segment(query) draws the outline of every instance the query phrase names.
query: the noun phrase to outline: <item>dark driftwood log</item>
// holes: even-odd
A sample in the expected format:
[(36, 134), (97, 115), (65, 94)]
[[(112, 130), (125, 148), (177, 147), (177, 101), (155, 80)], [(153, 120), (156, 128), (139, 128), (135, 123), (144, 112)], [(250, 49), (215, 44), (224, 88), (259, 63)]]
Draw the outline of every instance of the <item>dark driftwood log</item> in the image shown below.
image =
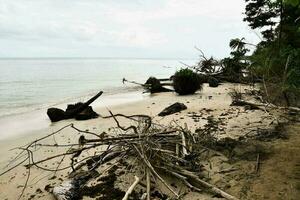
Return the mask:
[(101, 90), (99, 93), (90, 99), (86, 102), (79, 106), (73, 109), (69, 110), (68, 110), (65, 112), (66, 118), (74, 118), (75, 116), (83, 111), (93, 102), (104, 93)]
[(50, 108), (47, 110), (47, 114), (51, 121), (54, 122), (55, 122), (65, 119), (65, 111), (61, 109), (57, 108)]
[(68, 107), (66, 111), (56, 108), (50, 108), (47, 110), (47, 114), (50, 119), (52, 122), (56, 122), (61, 120), (73, 118), (76, 118), (80, 120), (89, 119), (93, 118), (98, 117), (98, 114), (94, 112), (90, 106), (89, 105), (93, 102), (99, 97), (101, 96), (103, 92), (101, 91), (96, 95), (94, 96), (86, 102), (84, 103), (78, 103), (74, 105), (68, 105)]
[(144, 87), (148, 88), (150, 92), (151, 93), (168, 92), (174, 91), (173, 90), (163, 87), (163, 85), (171, 85), (169, 84), (162, 84), (161, 81), (169, 80), (167, 79), (158, 79), (154, 77), (150, 77), (146, 82), (144, 85)]
[(166, 108), (161, 112), (157, 115), (160, 116), (164, 116), (173, 114), (181, 111), (187, 109), (187, 108), (183, 103), (179, 103), (177, 102)]
[(100, 115), (94, 111), (91, 106), (88, 106), (86, 109), (76, 115), (75, 118), (77, 120), (86, 120), (96, 118)]

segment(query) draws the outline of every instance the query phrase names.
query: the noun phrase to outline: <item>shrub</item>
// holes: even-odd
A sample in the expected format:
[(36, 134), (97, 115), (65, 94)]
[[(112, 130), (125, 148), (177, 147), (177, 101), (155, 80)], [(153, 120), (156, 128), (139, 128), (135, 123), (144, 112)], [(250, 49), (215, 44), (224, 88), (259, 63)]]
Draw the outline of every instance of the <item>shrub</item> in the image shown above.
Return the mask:
[(229, 94), (232, 100), (232, 102), (239, 101), (243, 99), (243, 95), (241, 91), (237, 89), (233, 88), (235, 89), (231, 89), (231, 91), (227, 94)]
[(194, 94), (197, 90), (202, 89), (202, 84), (201, 86), (200, 81), (198, 75), (190, 69), (186, 68), (187, 69), (181, 69), (175, 73), (174, 77), (173, 78), (173, 84), (175, 92), (179, 94), (180, 95)]

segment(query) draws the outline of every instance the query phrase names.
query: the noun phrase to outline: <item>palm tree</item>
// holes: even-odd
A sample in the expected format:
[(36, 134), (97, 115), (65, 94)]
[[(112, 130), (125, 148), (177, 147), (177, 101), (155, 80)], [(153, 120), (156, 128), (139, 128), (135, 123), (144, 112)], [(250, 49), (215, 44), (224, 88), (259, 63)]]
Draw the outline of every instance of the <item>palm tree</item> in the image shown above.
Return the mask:
[(236, 39), (231, 39), (229, 44), (230, 48), (234, 50), (237, 49), (235, 50), (240, 51), (245, 48), (245, 44), (247, 43), (244, 42), (245, 38), (238, 39), (240, 38), (234, 38)]
[(238, 51), (240, 51), (244, 49), (245, 49), (245, 45), (248, 45), (256, 47), (256, 45), (249, 43), (245, 42), (245, 38), (244, 37), (240, 39), (239, 38), (231, 39), (229, 44), (230, 48), (234, 50), (235, 48)]

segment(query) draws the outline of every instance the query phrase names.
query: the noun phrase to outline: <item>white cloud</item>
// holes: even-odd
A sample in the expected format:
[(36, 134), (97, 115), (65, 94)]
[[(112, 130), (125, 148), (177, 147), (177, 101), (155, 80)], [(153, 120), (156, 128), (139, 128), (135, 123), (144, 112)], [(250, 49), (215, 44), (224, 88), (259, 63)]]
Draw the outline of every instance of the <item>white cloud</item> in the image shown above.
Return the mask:
[[(155, 57), (160, 56), (165, 57), (180, 56), (181, 52), (185, 56), (193, 55), (193, 45), (201, 43), (206, 44), (211, 40), (211, 46), (205, 47), (207, 51), (212, 51), (220, 43), (219, 49), (226, 48), (228, 37), (236, 37), (242, 34), (250, 35), (242, 21), (243, 1), (239, 0), (233, 0), (227, 1), (219, 0), (109, 0), (4, 0), (0, 0), (0, 42), (9, 49), (16, 48), (1, 56), (29, 56), (25, 52), (40, 52), (45, 55), (54, 53), (58, 48), (61, 56), (72, 56), (72, 47), (77, 56), (82, 48), (82, 56), (95, 56), (97, 52), (104, 52), (115, 47), (117, 56), (126, 56), (131, 50), (130, 55), (142, 56), (150, 53)], [(24, 52), (25, 48), (30, 50)], [(155, 55), (158, 51), (160, 55)]]

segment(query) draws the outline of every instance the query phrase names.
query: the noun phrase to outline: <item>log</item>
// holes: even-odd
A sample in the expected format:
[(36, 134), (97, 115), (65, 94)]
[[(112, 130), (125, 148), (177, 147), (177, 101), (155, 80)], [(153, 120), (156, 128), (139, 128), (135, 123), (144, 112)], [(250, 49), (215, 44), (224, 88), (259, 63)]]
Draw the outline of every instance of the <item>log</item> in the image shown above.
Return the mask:
[(181, 111), (187, 109), (187, 106), (182, 103), (177, 102), (177, 103), (172, 104), (172, 105), (167, 107), (162, 111), (157, 115), (159, 116), (165, 116), (173, 114)]
[(126, 81), (127, 82), (134, 84), (139, 85), (143, 87), (152, 93), (169, 92), (170, 92), (174, 91), (168, 88), (162, 87), (165, 86), (172, 86), (172, 83), (161, 83), (161, 81), (168, 81), (171, 79), (158, 79), (154, 77), (149, 77), (147, 81), (144, 84), (133, 81), (125, 80), (127, 79), (123, 78), (123, 85)]
[(66, 113), (65, 112), (67, 118), (74, 118), (75, 116), (83, 111), (93, 102), (104, 93), (101, 90), (100, 92), (86, 102), (77, 107), (73, 109), (67, 110)]
[(150, 77), (143, 86), (150, 90), (150, 93), (156, 93), (165, 92), (169, 92), (173, 91), (173, 90), (163, 87), (163, 85), (166, 85), (160, 82), (160, 79), (158, 79), (154, 77)]
[(66, 118), (65, 113), (65, 111), (61, 109), (57, 108), (50, 108), (47, 110), (47, 114), (51, 121), (52, 122), (57, 122), (65, 119)]
[(100, 96), (101, 96), (103, 92), (101, 90), (100, 92), (84, 103), (79, 103), (72, 105), (68, 105), (68, 108), (64, 111), (58, 108), (50, 108), (47, 110), (47, 114), (51, 122), (55, 122), (67, 119), (75, 118), (79, 120), (84, 120), (98, 117), (98, 114), (95, 112), (93, 110), (89, 105), (93, 102)]

